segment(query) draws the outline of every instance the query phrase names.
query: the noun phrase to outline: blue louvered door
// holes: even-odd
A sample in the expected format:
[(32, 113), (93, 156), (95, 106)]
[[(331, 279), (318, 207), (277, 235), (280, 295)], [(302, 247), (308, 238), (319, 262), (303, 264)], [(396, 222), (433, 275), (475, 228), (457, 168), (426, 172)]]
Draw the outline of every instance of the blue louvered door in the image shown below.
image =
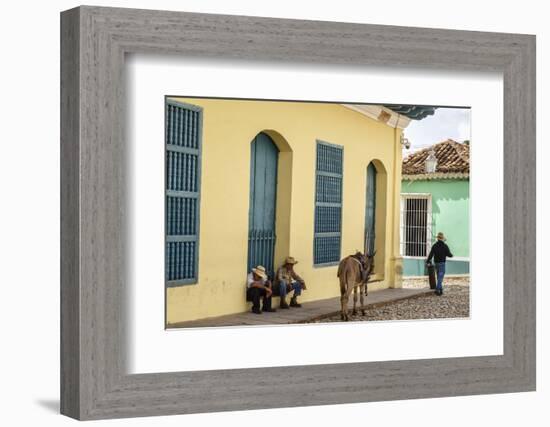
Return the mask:
[(365, 234), (365, 250), (370, 254), (374, 254), (375, 242), (375, 221), (376, 199), (376, 177), (377, 173), (374, 165), (371, 161), (367, 168), (366, 198)]
[(202, 111), (200, 107), (168, 101), (166, 107), (166, 197), (165, 202), (166, 226), (166, 243), (165, 260), (166, 280), (168, 286), (177, 286), (187, 284), (196, 283), (198, 279), (198, 252), (200, 188)]
[(249, 271), (257, 265), (263, 265), (271, 276), (274, 268), (273, 262), (276, 239), (275, 230), (276, 208), (277, 171), (279, 150), (269, 136), (261, 132), (254, 139), (251, 144), (250, 186), (249, 215), (248, 258), (247, 266)]
[(318, 266), (325, 265), (332, 265), (339, 262), (341, 249), (342, 203), (343, 156), (343, 147), (318, 141), (316, 156), (316, 181), (314, 235), (314, 264)]

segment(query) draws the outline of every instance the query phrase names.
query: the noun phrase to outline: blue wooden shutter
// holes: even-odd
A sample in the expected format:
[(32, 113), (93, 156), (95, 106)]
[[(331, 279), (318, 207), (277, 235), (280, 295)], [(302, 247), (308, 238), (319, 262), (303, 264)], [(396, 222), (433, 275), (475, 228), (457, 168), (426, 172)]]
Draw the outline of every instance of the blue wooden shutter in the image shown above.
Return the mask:
[(186, 284), (196, 283), (198, 278), (198, 265), (200, 185), (202, 118), (202, 108), (195, 106), (167, 100), (166, 109), (166, 185), (165, 223), (166, 235), (165, 268), (167, 286), (176, 286)]
[(367, 168), (366, 198), (365, 236), (365, 248), (368, 254), (374, 254), (375, 242), (375, 221), (376, 199), (376, 169), (372, 161)]
[(340, 259), (341, 243), (342, 199), (343, 157), (343, 147), (318, 141), (316, 157), (316, 186), (315, 209), (314, 252), (314, 265), (337, 264)]

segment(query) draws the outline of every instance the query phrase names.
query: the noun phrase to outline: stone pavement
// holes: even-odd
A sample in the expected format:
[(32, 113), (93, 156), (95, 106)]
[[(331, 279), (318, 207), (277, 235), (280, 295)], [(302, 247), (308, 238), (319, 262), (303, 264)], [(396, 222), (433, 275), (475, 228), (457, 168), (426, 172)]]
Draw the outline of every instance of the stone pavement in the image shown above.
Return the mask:
[[(177, 323), (168, 325), (168, 329), (181, 328), (231, 326), (260, 325), (267, 325), (301, 323), (309, 322), (333, 316), (340, 313), (340, 297), (302, 303), (302, 308), (291, 308), (287, 310), (283, 310), (277, 309), (276, 313), (263, 313), (259, 315), (249, 312), (235, 314)], [(413, 298), (429, 293), (434, 293), (428, 288), (407, 289), (401, 288), (399, 289), (386, 289), (374, 291), (370, 291), (365, 301), (365, 307), (374, 307), (401, 300)], [(348, 304), (350, 315), (353, 305), (353, 294)]]

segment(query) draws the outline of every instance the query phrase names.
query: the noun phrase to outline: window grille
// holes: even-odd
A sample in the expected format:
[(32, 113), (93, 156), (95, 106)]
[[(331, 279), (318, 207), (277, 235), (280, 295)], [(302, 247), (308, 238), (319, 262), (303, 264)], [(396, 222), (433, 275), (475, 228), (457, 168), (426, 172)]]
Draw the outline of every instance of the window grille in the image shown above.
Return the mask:
[(433, 240), (432, 228), (431, 195), (426, 195), (411, 194), (407, 195), (402, 195), (401, 204), (401, 242), (400, 247), (402, 256), (415, 257), (427, 257)]
[(316, 156), (316, 182), (314, 230), (314, 265), (321, 265), (338, 263), (340, 259), (341, 241), (342, 207), (343, 151), (343, 147), (318, 141)]
[(175, 286), (197, 282), (198, 274), (198, 249), (200, 190), (200, 179), (202, 112), (200, 107), (167, 100), (166, 109), (166, 133), (165, 137), (166, 145), (166, 180), (165, 221), (166, 235), (165, 272), (168, 286)]

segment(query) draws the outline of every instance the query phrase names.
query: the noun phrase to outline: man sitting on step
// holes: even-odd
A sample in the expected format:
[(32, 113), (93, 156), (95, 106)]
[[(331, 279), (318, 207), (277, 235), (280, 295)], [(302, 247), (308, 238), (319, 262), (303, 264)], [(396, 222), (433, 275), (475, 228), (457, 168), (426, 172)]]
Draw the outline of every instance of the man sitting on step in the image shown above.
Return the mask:
[[(252, 268), (252, 272), (247, 275), (247, 290), (246, 297), (247, 301), (251, 301), (253, 303), (252, 312), (256, 314), (260, 314), (263, 312), (275, 312), (276, 310), (271, 307), (272, 295), (271, 283), (268, 278), (265, 267), (260, 265), (255, 268)], [(263, 298), (262, 310), (260, 310), (260, 298)]]
[(286, 301), (286, 294), (293, 291), (294, 292), (290, 301), (290, 307), (302, 307), (297, 301), (297, 298), (306, 287), (304, 280), (294, 271), (294, 265), (298, 263), (294, 258), (289, 256), (286, 259), (284, 264), (279, 268), (275, 277), (274, 292), (275, 294), (280, 296), (280, 309), (288, 309), (289, 305)]

